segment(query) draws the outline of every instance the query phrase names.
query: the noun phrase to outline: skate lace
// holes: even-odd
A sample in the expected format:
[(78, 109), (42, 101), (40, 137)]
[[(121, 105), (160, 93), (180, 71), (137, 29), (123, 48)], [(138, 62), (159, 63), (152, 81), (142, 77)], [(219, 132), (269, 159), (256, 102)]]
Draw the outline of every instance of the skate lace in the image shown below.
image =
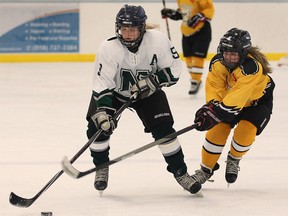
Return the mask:
[(190, 190), (191, 186), (195, 183), (194, 179), (191, 178), (188, 173), (185, 173), (185, 174), (179, 177), (176, 177), (177, 182), (185, 189), (188, 190)]
[(240, 170), (239, 161), (240, 160), (233, 160), (229, 158), (228, 158), (226, 162), (227, 164), (226, 169), (226, 173), (232, 174), (236, 174), (237, 175)]
[(197, 170), (196, 170), (194, 175), (192, 175), (192, 177), (193, 179), (201, 184), (205, 183), (211, 176), (211, 174), (206, 173), (201, 169)]
[(101, 169), (100, 169), (96, 171), (95, 183), (97, 181), (103, 181), (108, 182), (108, 179), (109, 171), (108, 167), (106, 167)]

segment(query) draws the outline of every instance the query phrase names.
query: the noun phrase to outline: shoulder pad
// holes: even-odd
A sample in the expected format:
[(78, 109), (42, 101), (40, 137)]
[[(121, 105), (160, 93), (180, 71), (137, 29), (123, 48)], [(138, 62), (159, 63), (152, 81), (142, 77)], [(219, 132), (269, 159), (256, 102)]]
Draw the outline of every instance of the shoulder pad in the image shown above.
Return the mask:
[(244, 75), (251, 75), (255, 74), (259, 72), (259, 66), (255, 59), (248, 57), (246, 57), (243, 62), (240, 66), (241, 70)]
[(218, 54), (216, 54), (211, 60), (209, 66), (209, 71), (211, 71), (211, 68), (214, 63), (218, 61), (221, 61), (223, 57), (222, 56), (220, 53)]

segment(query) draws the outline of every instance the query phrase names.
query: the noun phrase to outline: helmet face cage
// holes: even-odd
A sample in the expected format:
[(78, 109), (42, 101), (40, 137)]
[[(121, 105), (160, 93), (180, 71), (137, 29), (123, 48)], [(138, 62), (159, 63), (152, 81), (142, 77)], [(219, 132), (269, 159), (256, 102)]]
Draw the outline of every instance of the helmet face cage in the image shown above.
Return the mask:
[[(120, 10), (117, 15), (116, 17), (115, 30), (117, 38), (119, 39), (122, 44), (128, 48), (133, 48), (139, 46), (144, 34), (146, 31), (146, 21), (147, 17), (145, 13), (145, 10), (140, 6), (134, 6), (125, 4)], [(120, 30), (122, 26), (133, 27), (138, 27), (140, 32), (140, 34), (138, 38), (134, 41), (125, 41), (122, 36), (120, 32), (122, 32)]]
[[(223, 59), (222, 64), (223, 64), (230, 69), (235, 68), (241, 64), (247, 55), (248, 51), (251, 46), (251, 39), (250, 35), (247, 31), (236, 28), (232, 28), (227, 32), (224, 35), (220, 40), (220, 41), (217, 52), (222, 54)], [(235, 63), (226, 62), (223, 56), (224, 51), (225, 52), (236, 52), (238, 53), (240, 58), (239, 62)]]

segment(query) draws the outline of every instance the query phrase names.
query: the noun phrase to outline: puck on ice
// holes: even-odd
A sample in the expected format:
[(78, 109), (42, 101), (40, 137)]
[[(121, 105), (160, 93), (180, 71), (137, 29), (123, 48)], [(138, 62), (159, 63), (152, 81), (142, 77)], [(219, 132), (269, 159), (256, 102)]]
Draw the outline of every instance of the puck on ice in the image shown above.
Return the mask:
[(52, 216), (52, 212), (41, 212), (41, 216)]

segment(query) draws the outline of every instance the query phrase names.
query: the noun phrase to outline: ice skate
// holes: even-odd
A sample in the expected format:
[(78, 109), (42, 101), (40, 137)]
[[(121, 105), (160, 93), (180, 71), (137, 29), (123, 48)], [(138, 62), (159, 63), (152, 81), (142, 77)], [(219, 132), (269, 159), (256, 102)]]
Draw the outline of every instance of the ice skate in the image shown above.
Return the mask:
[(99, 191), (100, 197), (102, 197), (103, 193), (103, 191), (107, 188), (108, 184), (109, 171), (109, 167), (106, 167), (102, 168), (96, 171), (95, 179), (94, 181), (94, 185), (95, 189)]
[(194, 95), (198, 93), (200, 87), (202, 82), (201, 81), (191, 80), (191, 86), (189, 91), (189, 95)]
[(202, 164), (201, 165), (201, 169), (195, 171), (195, 175), (194, 173), (191, 177), (197, 182), (201, 184), (203, 184), (207, 181), (209, 181), (213, 182), (214, 180), (209, 179), (213, 176), (214, 172), (214, 171), (218, 170), (220, 166), (219, 165), (217, 162), (213, 169), (211, 169), (207, 167)]
[(228, 184), (228, 188), (230, 184), (235, 182), (236, 181), (238, 176), (238, 171), (239, 173), (240, 169), (239, 165), (240, 159), (238, 159), (234, 157), (229, 153), (228, 154), (226, 163), (226, 167), (225, 178)]
[(183, 172), (181, 169), (174, 173), (174, 176), (176, 180), (184, 189), (188, 191), (192, 194), (196, 194), (201, 188), (201, 184), (200, 184), (193, 179), (187, 172), (183, 173)]

